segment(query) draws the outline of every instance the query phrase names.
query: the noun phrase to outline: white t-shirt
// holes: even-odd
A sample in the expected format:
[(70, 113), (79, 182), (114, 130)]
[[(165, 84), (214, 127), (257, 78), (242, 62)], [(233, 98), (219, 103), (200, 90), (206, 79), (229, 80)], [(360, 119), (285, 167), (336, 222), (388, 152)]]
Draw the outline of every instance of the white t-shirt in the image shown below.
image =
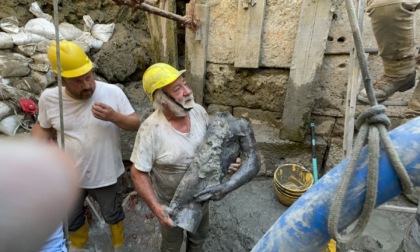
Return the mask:
[[(124, 171), (120, 147), (120, 129), (114, 124), (110, 122), (100, 120), (94, 117), (91, 110), (94, 102), (101, 102), (111, 107), (120, 113), (126, 115), (132, 114), (134, 110), (122, 90), (117, 86), (98, 81), (96, 81), (96, 88), (91, 98), (84, 100), (77, 100), (69, 96), (65, 91), (65, 87), (63, 87), (63, 107), (65, 150), (75, 161), (77, 166), (81, 172), (81, 182), (80, 186), (83, 188), (97, 188), (115, 184), (118, 178)], [(53, 128), (57, 130), (57, 139), (60, 140), (60, 119), (58, 87), (44, 90), (39, 100), (39, 114), (38, 119), (42, 128)], [(58, 141), (60, 145), (62, 141)]]
[(142, 124), (137, 134), (135, 143), (131, 157), (131, 160), (137, 169), (144, 172), (150, 172), (154, 190), (161, 203), (168, 204), (172, 198), (178, 185), (194, 157), (198, 148), (202, 142), (206, 133), (208, 122), (208, 115), (204, 108), (197, 103), (189, 112), (191, 123), (191, 128), (189, 133), (182, 133), (173, 128), (164, 115), (160, 110), (156, 111), (147, 118)]

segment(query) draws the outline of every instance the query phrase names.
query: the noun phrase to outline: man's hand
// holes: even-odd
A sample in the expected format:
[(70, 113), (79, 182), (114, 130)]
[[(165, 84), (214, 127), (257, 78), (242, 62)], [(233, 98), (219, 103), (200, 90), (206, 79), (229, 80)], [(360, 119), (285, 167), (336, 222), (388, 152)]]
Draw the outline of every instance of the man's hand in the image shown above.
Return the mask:
[(173, 215), (173, 213), (172, 209), (165, 205), (159, 205), (156, 210), (155, 214), (161, 224), (171, 228), (174, 227), (174, 224), (171, 218), (169, 217)]
[(95, 118), (105, 121), (110, 121), (112, 122), (114, 118), (116, 112), (113, 109), (113, 108), (103, 103), (99, 102), (95, 102), (93, 106), (92, 107), (92, 113)]
[(227, 173), (230, 174), (237, 172), (241, 165), (241, 159), (238, 157), (235, 162), (236, 163), (233, 163), (229, 166), (228, 171)]

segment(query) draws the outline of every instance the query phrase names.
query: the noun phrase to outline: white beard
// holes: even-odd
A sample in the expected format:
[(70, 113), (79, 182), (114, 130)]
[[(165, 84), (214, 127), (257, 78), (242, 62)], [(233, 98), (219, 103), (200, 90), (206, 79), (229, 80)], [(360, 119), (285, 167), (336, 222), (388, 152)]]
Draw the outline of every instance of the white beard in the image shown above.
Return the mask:
[[(162, 105), (166, 104), (166, 107), (177, 117), (183, 117), (188, 115), (189, 109), (192, 109), (195, 105), (193, 93), (186, 97), (183, 97), (182, 101), (177, 101), (180, 103), (178, 104), (177, 104), (170, 98), (162, 92), (161, 93), (159, 89), (155, 95), (155, 99), (153, 104), (156, 110), (157, 109), (163, 110), (163, 106)], [(191, 100), (187, 106), (186, 103), (187, 100)], [(178, 105), (180, 104), (181, 106)]]

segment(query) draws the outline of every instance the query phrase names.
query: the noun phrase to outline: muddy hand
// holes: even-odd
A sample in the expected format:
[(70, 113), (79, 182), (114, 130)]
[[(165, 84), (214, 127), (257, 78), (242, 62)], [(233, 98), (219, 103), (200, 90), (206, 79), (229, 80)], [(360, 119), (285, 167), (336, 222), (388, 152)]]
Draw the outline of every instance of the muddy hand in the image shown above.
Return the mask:
[(105, 121), (112, 121), (115, 112), (112, 107), (100, 102), (95, 102), (93, 106), (92, 107), (92, 113), (95, 118)]
[(174, 224), (171, 218), (171, 217), (173, 214), (173, 210), (167, 206), (165, 205), (160, 205), (159, 210), (158, 210), (160, 214), (158, 216), (157, 212), (156, 215), (158, 218), (160, 223), (168, 227), (174, 227)]
[(208, 200), (212, 200), (217, 201), (222, 199), (225, 197), (224, 196), (229, 192), (225, 190), (225, 188), (224, 184), (220, 184), (206, 189), (194, 195), (196, 203), (197, 202), (202, 202)]

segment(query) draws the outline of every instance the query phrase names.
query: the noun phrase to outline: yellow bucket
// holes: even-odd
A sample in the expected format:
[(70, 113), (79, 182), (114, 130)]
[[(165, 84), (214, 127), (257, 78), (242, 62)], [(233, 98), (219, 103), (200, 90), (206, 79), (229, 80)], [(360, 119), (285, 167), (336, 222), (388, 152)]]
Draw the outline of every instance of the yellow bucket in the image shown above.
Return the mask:
[(281, 203), (288, 206), (292, 204), (309, 188), (313, 185), (314, 181), (312, 174), (306, 169), (302, 166), (295, 164), (283, 164), (277, 168), (274, 174), (274, 185), (276, 194), (278, 198)]

